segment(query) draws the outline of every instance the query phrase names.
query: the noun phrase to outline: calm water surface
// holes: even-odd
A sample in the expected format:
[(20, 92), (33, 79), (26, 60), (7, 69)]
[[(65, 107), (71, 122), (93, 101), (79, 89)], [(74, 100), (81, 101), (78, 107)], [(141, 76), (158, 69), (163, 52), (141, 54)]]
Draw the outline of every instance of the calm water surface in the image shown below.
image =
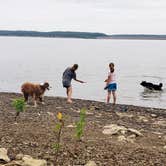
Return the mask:
[(7, 92), (20, 92), (20, 87), (22, 83), (26, 81), (37, 82), (49, 81), (52, 87), (52, 89), (45, 95), (58, 96), (65, 96), (65, 90), (62, 86), (61, 81), (62, 74), (65, 68), (77, 62), (80, 66), (77, 72), (78, 79), (84, 80), (88, 84), (80, 84), (73, 81), (73, 88), (74, 86), (73, 97), (76, 98), (87, 99), (101, 101), (105, 101), (106, 93), (103, 89), (105, 85), (104, 81), (107, 76), (109, 70), (108, 67), (109, 62), (113, 62), (115, 63), (118, 86), (117, 96), (118, 94), (118, 103), (145, 106), (166, 108), (166, 91), (165, 89), (161, 92), (153, 92), (144, 90), (140, 85), (141, 80), (150, 81), (154, 83), (162, 82), (165, 88), (166, 86), (166, 41), (140, 40), (95, 40), (73, 39), (42, 38), (7, 37), (0, 37), (0, 91)]

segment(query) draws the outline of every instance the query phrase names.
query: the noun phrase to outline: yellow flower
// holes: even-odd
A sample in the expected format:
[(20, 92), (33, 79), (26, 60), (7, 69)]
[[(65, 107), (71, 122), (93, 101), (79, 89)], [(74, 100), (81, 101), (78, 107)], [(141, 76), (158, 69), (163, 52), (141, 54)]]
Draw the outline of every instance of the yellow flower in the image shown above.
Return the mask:
[(62, 113), (60, 112), (58, 112), (57, 117), (59, 120), (62, 120)]

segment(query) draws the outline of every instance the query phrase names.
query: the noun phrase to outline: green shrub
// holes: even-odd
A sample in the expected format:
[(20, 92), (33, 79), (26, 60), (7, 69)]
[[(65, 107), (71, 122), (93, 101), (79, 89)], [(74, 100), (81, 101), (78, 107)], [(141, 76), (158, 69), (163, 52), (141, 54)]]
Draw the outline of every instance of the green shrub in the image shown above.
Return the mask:
[(23, 98), (19, 98), (21, 99), (16, 99), (12, 102), (12, 106), (15, 108), (16, 112), (15, 121), (17, 117), (18, 117), (21, 111), (22, 113), (25, 109), (25, 105), (26, 106), (25, 102)]
[(80, 141), (82, 136), (83, 136), (85, 124), (86, 110), (87, 109), (81, 109), (80, 112), (80, 118), (78, 122), (76, 122), (76, 137), (78, 141)]
[(55, 141), (53, 145), (52, 146), (52, 147), (56, 153), (55, 159), (54, 163), (55, 162), (54, 164), (56, 165), (57, 164), (57, 160), (59, 155), (59, 151), (61, 147), (61, 143), (62, 129), (64, 127), (64, 123), (63, 119), (62, 114), (61, 112), (58, 112), (56, 118), (57, 116), (57, 119), (58, 121), (56, 125), (55, 124), (54, 132), (56, 135), (56, 143)]

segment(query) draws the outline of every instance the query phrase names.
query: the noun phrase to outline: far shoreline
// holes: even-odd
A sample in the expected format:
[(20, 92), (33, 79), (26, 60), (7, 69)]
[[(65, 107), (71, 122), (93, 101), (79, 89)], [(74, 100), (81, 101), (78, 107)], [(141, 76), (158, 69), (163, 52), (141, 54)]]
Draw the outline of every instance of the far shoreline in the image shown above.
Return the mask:
[(48, 32), (40, 31), (22, 30), (0, 30), (0, 36), (5, 37), (28, 37), (47, 38), (57, 38), (82, 39), (101, 39), (114, 40), (112, 39), (121, 40), (166, 40), (166, 35), (147, 34), (109, 34), (98, 32), (88, 32), (70, 31), (46, 31)]
[(34, 38), (41, 39), (39, 38), (46, 39), (67, 39), (82, 40), (124, 40), (122, 41), (127, 40), (135, 40), (135, 41), (137, 40), (142, 41), (140, 40), (147, 41), (162, 41), (166, 40), (166, 38), (162, 39), (156, 38), (85, 38), (69, 37), (51, 37), (35, 36), (19, 36), (15, 35), (17, 36), (14, 35), (10, 36), (0, 35), (0, 38), (5, 38), (3, 37), (7, 38), (5, 37), (10, 38)]

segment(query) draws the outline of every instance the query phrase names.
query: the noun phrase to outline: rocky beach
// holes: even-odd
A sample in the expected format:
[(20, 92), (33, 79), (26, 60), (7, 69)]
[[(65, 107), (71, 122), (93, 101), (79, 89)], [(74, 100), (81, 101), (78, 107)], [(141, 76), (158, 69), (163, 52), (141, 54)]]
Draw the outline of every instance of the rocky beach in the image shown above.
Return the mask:
[[(31, 102), (15, 121), (15, 114), (16, 112), (11, 103), (15, 99), (22, 97), (22, 94), (10, 93), (0, 93), (0, 165), (7, 166), (52, 166), (56, 165), (63, 166), (140, 166), (166, 166), (166, 110), (164, 109), (139, 107), (131, 105), (120, 105), (118, 104), (114, 106), (100, 102), (78, 99), (74, 99), (72, 104), (67, 104), (65, 98), (59, 97), (45, 97), (45, 105), (39, 104), (36, 109)], [(54, 129), (57, 123), (57, 119), (56, 114), (61, 111), (63, 117), (64, 125), (62, 129), (61, 141), (58, 156), (52, 146), (56, 141), (56, 136)], [(80, 111), (82, 108), (86, 108), (85, 127), (81, 141), (77, 141), (75, 135), (75, 125), (80, 117)], [(33, 159), (35, 164), (33, 164), (29, 161)]]

